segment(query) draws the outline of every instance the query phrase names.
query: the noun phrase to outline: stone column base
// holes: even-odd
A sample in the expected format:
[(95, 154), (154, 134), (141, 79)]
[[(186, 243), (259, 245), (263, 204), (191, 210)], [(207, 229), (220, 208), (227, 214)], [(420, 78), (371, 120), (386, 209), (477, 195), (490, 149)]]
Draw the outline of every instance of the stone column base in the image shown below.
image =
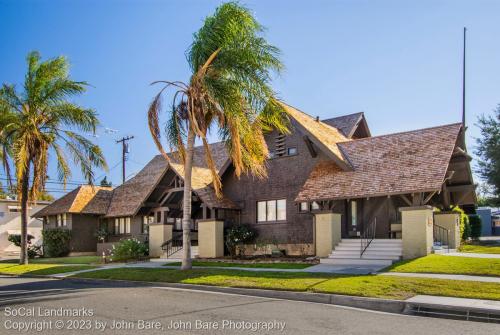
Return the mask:
[(403, 255), (403, 259), (410, 259), (425, 256), (431, 253), (433, 244), (433, 208), (430, 206), (419, 206), (417, 207), (403, 207), (398, 209), (402, 215), (402, 235)]
[(453, 249), (457, 249), (460, 245), (461, 240), (460, 231), (460, 214), (455, 212), (439, 212), (434, 214), (434, 223), (444, 228), (449, 230), (448, 243), (449, 248)]
[(198, 220), (198, 258), (216, 258), (224, 256), (224, 222), (215, 220)]
[(341, 214), (335, 213), (319, 213), (315, 215), (315, 250), (316, 256), (321, 257), (326, 257), (330, 255), (335, 246), (340, 242), (341, 238)]
[(172, 225), (156, 224), (149, 224), (149, 253), (150, 257), (160, 257), (163, 255), (163, 251), (161, 247), (163, 243), (171, 239), (172, 239), (172, 233), (173, 227)]

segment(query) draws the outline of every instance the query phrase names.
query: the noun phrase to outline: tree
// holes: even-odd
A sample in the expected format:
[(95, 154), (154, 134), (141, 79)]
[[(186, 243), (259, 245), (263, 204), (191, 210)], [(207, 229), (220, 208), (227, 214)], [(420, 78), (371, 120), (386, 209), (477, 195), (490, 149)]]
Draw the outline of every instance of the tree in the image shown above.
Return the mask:
[(100, 181), (100, 186), (105, 187), (111, 187), (112, 185), (112, 183), (107, 180), (107, 176), (103, 176), (105, 177)]
[(500, 104), (499, 104), (493, 114), (488, 116), (482, 115), (478, 120), (478, 126), (481, 132), (481, 137), (477, 139), (477, 148), (476, 153), (480, 158), (478, 165), (478, 171), (482, 179), (492, 186), (493, 202), (500, 203)]
[(81, 170), (86, 179), (93, 179), (92, 166), (107, 168), (101, 149), (76, 131), (94, 132), (98, 122), (95, 110), (84, 108), (70, 101), (71, 97), (85, 92), (87, 83), (74, 81), (69, 78), (68, 62), (64, 56), (42, 61), (39, 52), (30, 52), (27, 57), (27, 71), (22, 92), (17, 92), (15, 85), (5, 84), (0, 88), (0, 122), (1, 127), (0, 141), (3, 145), (2, 163), (8, 172), (9, 160), (13, 162), (17, 184), (17, 191), (21, 206), (21, 251), (20, 264), (27, 264), (27, 237), (28, 203), (29, 199), (37, 199), (37, 195), (43, 190), (46, 182), (49, 153), (56, 156), (58, 177), (65, 184), (71, 173), (67, 158), (68, 153)]
[(171, 162), (161, 143), (159, 115), (162, 110), (162, 96), (167, 88), (175, 89), (170, 107), (167, 111), (167, 120), (165, 132), (167, 143), (184, 164), (183, 225), (183, 252), (182, 269), (191, 269), (190, 236), (191, 210), (191, 182), (193, 151), (195, 139), (200, 139), (204, 148), (206, 162), (212, 174), (213, 186), (217, 196), (221, 196), (221, 182), (215, 166), (206, 135), (211, 128), (218, 129), (219, 136), (225, 143), (237, 177), (244, 173), (249, 173), (261, 178), (266, 176), (265, 162), (268, 156), (268, 151), (264, 136), (265, 131), (276, 129), (284, 133), (288, 132), (288, 120), (283, 107), (270, 86), (272, 74), (281, 72), (283, 66), (279, 58), (279, 50), (270, 44), (262, 37), (263, 27), (257, 22), (248, 9), (236, 3), (230, 2), (222, 5), (216, 9), (215, 14), (206, 18), (202, 27), (194, 36), (194, 40), (187, 52), (187, 58), (192, 74), (188, 83), (177, 81), (158, 81), (163, 87), (152, 101), (148, 113), (148, 121), (153, 140), (164, 157)]

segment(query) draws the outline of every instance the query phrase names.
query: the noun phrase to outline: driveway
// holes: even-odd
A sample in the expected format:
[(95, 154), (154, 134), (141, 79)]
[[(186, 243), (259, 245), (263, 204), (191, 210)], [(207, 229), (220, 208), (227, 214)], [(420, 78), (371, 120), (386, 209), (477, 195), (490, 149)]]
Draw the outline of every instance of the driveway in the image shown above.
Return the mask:
[[(93, 282), (65, 280), (0, 277), (0, 333), (18, 333), (5, 328), (15, 325), (31, 325), (41, 330), (33, 329), (27, 334), (90, 334), (103, 329), (105, 334), (253, 334), (257, 333), (310, 334), (451, 334), (498, 334), (500, 325), (389, 314), (320, 304), (225, 294), (175, 289), (137, 283), (115, 282)], [(32, 310), (36, 313), (51, 313), (57, 316), (13, 316), (13, 314)], [(75, 313), (72, 317), (59, 315), (69, 312)], [(55, 332), (53, 328), (62, 326), (62, 330)], [(68, 330), (68, 327), (78, 327), (78, 330)], [(121, 329), (111, 329), (112, 325)], [(145, 330), (146, 326), (154, 329)], [(38, 324), (32, 323), (36, 319)]]

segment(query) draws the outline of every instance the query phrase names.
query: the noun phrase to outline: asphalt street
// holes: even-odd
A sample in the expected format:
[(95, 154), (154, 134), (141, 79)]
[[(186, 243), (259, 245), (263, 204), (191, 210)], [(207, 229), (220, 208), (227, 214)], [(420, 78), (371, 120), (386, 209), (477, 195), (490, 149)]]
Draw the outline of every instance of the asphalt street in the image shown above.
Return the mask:
[(95, 282), (63, 280), (19, 278), (0, 276), (0, 334), (94, 334), (98, 333), (111, 334), (300, 334), (438, 334), (500, 334), (500, 325), (483, 323), (389, 314), (321, 304), (185, 290), (122, 282)]

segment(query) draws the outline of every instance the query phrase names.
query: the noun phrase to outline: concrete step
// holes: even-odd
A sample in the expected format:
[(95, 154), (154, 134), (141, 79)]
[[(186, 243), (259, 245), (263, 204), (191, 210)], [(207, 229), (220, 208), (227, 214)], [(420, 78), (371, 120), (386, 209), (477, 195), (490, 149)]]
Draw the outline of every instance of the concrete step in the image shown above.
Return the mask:
[[(386, 246), (370, 245), (369, 248), (371, 250), (390, 251), (397, 252), (402, 250), (402, 246)], [(360, 247), (359, 245), (355, 246), (345, 245), (337, 245), (334, 250), (337, 251), (360, 251)]]
[(392, 260), (386, 260), (374, 259), (376, 260), (368, 259), (355, 259), (351, 258), (347, 259), (322, 258), (320, 261), (321, 264), (326, 264), (345, 265), (349, 265), (353, 266), (358, 265), (372, 265), (389, 266), (393, 264)]
[[(372, 242), (375, 243), (381, 243), (379, 242), (386, 243), (402, 243), (402, 239), (373, 239)], [(341, 242), (352, 243), (360, 243), (360, 240), (362, 239), (343, 239), (345, 238), (341, 239)]]
[[(376, 245), (399, 246), (403, 245), (403, 242), (393, 242), (377, 241), (373, 241), (369, 244), (372, 245)], [(342, 245), (360, 245), (361, 243), (361, 241), (357, 240), (358, 241), (350, 242), (341, 241), (337, 244)]]
[(362, 258), (357, 257), (349, 256), (335, 255), (331, 255), (327, 257), (330, 259), (355, 260), (361, 259), (363, 260), (384, 261), (390, 261), (392, 265), (393, 260), (395, 262), (400, 260), (400, 256), (375, 256), (365, 255), (364, 254)]
[[(402, 251), (395, 251), (397, 252), (391, 251), (384, 251), (366, 250), (363, 255), (378, 256), (389, 256), (398, 257), (402, 256)], [(333, 255), (346, 256), (350, 256), (359, 257), (360, 252), (359, 251), (355, 252), (351, 251), (341, 251), (335, 250), (330, 254)]]

